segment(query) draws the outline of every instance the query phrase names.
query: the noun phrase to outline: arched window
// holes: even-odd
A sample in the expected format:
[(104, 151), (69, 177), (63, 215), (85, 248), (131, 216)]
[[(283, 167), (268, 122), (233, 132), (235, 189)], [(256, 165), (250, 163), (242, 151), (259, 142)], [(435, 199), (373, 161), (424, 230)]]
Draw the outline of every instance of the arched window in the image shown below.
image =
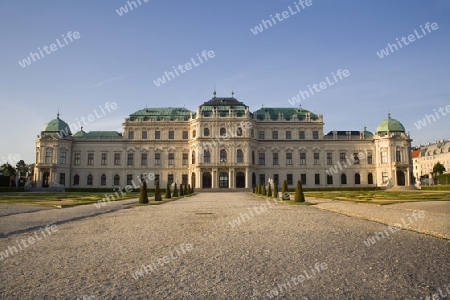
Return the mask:
[(373, 175), (374, 174), (370, 173), (368, 175), (368, 184), (373, 184)]
[(192, 135), (193, 138), (197, 137), (196, 136), (196, 130), (193, 130)]
[(193, 164), (197, 163), (195, 161), (195, 151), (192, 151), (191, 159), (191, 163)]
[(256, 152), (252, 151), (252, 164), (255, 164), (255, 153)]
[(360, 174), (356, 173), (358, 174), (355, 174), (355, 184), (360, 184)]
[(242, 136), (243, 133), (242, 128), (238, 127), (237, 130), (237, 136)]
[(79, 175), (75, 174), (77, 175), (74, 175), (73, 185), (79, 185), (80, 178)]
[(204, 128), (204, 136), (209, 136), (210, 134), (209, 128)]
[(221, 129), (220, 127), (220, 136), (225, 136), (226, 134), (226, 130), (223, 126)]
[(128, 139), (134, 139), (134, 131), (132, 130), (131, 129), (128, 133)]
[(227, 153), (225, 149), (221, 149), (223, 150), (220, 150), (220, 162), (226, 162), (227, 160)]
[(87, 184), (88, 186), (92, 186), (93, 184), (93, 177), (90, 173), (87, 177)]
[(242, 163), (243, 161), (243, 152), (240, 148), (238, 151), (237, 149), (237, 161), (238, 163)]
[(341, 184), (347, 184), (347, 179), (346, 174), (342, 174), (341, 177)]
[(204, 150), (204, 163), (208, 163), (210, 162), (211, 154), (210, 156), (210, 151), (208, 150)]
[(120, 185), (120, 177), (117, 173), (114, 177), (114, 185), (116, 186)]
[(104, 186), (106, 185), (106, 176), (107, 175), (103, 174), (101, 176), (101, 185)]

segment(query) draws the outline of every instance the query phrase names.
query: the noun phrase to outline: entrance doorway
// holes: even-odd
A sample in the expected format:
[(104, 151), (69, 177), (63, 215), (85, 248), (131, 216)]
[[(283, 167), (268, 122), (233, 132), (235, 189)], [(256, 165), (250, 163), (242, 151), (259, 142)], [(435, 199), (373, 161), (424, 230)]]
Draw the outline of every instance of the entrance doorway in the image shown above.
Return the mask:
[(405, 186), (405, 173), (402, 171), (398, 171), (396, 172), (397, 178), (397, 185), (400, 186)]
[(210, 172), (204, 172), (202, 178), (202, 187), (205, 188), (211, 188), (212, 186), (212, 177)]
[(243, 172), (237, 172), (236, 175), (236, 188), (245, 188), (245, 173)]
[(219, 188), (228, 188), (229, 184), (229, 180), (228, 173), (226, 172), (220, 172), (219, 175)]
[(48, 172), (44, 172), (43, 174), (42, 187), (49, 187), (49, 181), (50, 173)]

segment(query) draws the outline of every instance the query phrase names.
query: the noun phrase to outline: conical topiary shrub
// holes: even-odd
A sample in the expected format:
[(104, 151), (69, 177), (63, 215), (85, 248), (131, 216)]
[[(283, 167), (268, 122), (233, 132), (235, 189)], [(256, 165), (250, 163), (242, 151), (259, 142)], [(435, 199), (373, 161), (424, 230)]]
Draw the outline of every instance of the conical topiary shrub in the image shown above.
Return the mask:
[(166, 199), (170, 199), (171, 198), (171, 194), (170, 185), (171, 184), (167, 183), (166, 191), (165, 193), (165, 197)]
[(184, 196), (184, 193), (183, 184), (180, 184), (180, 194), (179, 192), (180, 197)]
[(161, 193), (160, 190), (159, 181), (156, 181), (155, 192), (155, 201), (162, 201)]
[(262, 195), (264, 195), (265, 197), (266, 193), (266, 188), (264, 184), (262, 186)]
[(188, 184), (185, 184), (184, 187), (184, 194), (186, 197), (189, 193), (188, 188)]
[(146, 181), (143, 180), (142, 184), (141, 185), (139, 197), (139, 203), (146, 204), (148, 203), (147, 186)]
[(191, 186), (192, 185), (188, 184), (188, 194), (192, 194), (192, 191)]
[(194, 186), (193, 184), (191, 188), (190, 186), (190, 192), (191, 194), (194, 193)]
[(297, 182), (297, 186), (296, 188), (294, 202), (305, 202), (305, 199), (303, 190), (302, 186), (301, 181), (299, 181)]
[(278, 185), (275, 181), (274, 185), (273, 196), (274, 198), (278, 198)]
[(178, 190), (176, 182), (174, 185), (173, 197), (178, 197)]
[(284, 180), (282, 188), (282, 199), (285, 200), (290, 200), (290, 197), (287, 185), (287, 181), (285, 180)]
[(272, 197), (272, 191), (271, 186), (269, 183), (268, 188), (267, 195), (268, 197)]

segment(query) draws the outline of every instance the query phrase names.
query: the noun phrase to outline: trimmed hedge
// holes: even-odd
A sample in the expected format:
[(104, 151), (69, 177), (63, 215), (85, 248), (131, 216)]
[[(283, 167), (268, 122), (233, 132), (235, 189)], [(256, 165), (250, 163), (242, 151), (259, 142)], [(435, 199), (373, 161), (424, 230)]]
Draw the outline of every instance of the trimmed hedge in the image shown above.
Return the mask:
[(437, 180), (439, 184), (446, 185), (450, 185), (450, 173), (446, 173), (448, 174), (444, 174), (437, 176)]
[(440, 185), (438, 186), (421, 186), (421, 190), (429, 190), (446, 191), (450, 191), (450, 185)]
[(4, 193), (17, 192), (24, 192), (24, 188), (22, 187), (16, 188), (18, 187), (0, 187), (0, 193)]

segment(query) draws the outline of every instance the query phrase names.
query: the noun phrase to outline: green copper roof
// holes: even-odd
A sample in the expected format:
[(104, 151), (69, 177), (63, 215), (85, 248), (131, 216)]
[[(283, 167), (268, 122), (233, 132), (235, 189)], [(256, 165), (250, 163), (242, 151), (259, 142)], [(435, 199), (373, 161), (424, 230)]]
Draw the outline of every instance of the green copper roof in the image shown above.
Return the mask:
[(218, 111), (224, 110), (228, 110), (227, 111), (231, 108), (234, 110), (243, 110), (247, 107), (244, 103), (237, 100), (236, 98), (232, 97), (214, 97), (208, 101), (203, 103), (199, 108), (203, 111), (209, 111), (213, 109), (211, 108), (217, 108)]
[(382, 121), (378, 126), (376, 130), (376, 132), (380, 133), (383, 132), (389, 132), (387, 131), (394, 132), (405, 132), (405, 129), (403, 125), (397, 120), (391, 118), (390, 113), (388, 114), (388, 118)]
[(89, 132), (79, 131), (72, 136), (75, 138), (85, 137), (89, 138), (108, 137), (120, 137), (120, 135), (118, 132), (114, 131), (93, 131)]
[(69, 125), (65, 122), (59, 118), (59, 114), (58, 112), (57, 117), (57, 118), (52, 120), (45, 125), (42, 131), (46, 133), (59, 133), (63, 135), (63, 136), (72, 135)]
[(294, 114), (296, 114), (299, 120), (305, 120), (306, 118), (306, 113), (310, 113), (310, 119), (313, 120), (318, 120), (318, 116), (315, 114), (309, 111), (302, 108), (271, 108), (263, 107), (253, 113), (257, 115), (257, 120), (264, 120), (266, 112), (268, 112), (271, 120), (278, 120), (279, 114), (283, 114), (283, 119), (290, 120)]
[(165, 108), (147, 108), (137, 111), (134, 113), (130, 114), (130, 120), (143, 120), (143, 121), (151, 119), (160, 120), (164, 118), (173, 119), (179, 118), (184, 119), (189, 118), (192, 112), (184, 107), (176, 107), (174, 108), (170, 107)]

